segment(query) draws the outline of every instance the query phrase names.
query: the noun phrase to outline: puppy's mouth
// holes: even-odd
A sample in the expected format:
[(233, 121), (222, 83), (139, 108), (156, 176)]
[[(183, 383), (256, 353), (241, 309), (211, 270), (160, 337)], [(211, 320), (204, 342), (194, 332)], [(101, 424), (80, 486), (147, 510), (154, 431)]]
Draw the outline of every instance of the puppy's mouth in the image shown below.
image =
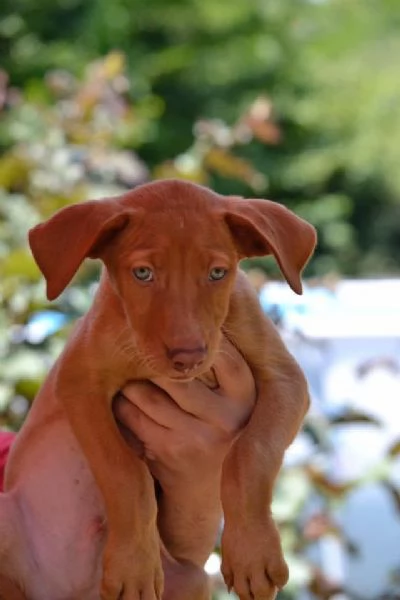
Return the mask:
[(189, 382), (193, 380), (197, 377), (203, 372), (204, 372), (204, 369), (194, 368), (192, 369), (188, 369), (184, 371), (180, 372), (174, 371), (170, 371), (169, 378), (172, 380), (182, 382)]
[(197, 379), (203, 383), (211, 390), (216, 390), (220, 388), (219, 383), (215, 371), (216, 370), (212, 367), (205, 372), (203, 370), (201, 373), (195, 374), (189, 376), (185, 376), (184, 374), (171, 377), (172, 380), (183, 383), (189, 383), (195, 379)]
[(155, 355), (152, 363), (154, 371), (150, 378), (164, 378), (174, 382), (188, 383), (196, 379), (203, 381), (212, 389), (215, 387), (219, 387), (217, 381), (213, 367), (215, 359), (215, 351), (209, 351), (203, 360), (197, 364), (184, 366), (183, 364), (176, 366), (172, 364), (170, 360), (167, 361), (165, 356)]
[(172, 376), (169, 378), (173, 381), (185, 383), (188, 383), (194, 380), (195, 378), (195, 376), (190, 376), (180, 375), (174, 376), (176, 375)]

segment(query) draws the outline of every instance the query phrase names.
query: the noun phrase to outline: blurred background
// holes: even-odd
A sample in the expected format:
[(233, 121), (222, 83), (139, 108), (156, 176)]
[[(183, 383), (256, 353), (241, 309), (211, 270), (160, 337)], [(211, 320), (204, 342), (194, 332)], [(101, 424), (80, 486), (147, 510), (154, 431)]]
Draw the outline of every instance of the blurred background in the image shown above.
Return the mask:
[[(283, 338), (307, 373), (313, 404), (302, 434), (290, 450), (277, 487), (274, 507), (292, 574), (280, 599), (392, 600), (400, 598), (400, 209), (400, 5), (397, 0), (152, 0), (1, 0), (0, 21), (0, 428), (18, 430), (42, 380), (60, 351), (74, 321), (90, 304), (100, 266), (88, 262), (59, 300), (51, 305), (45, 301), (44, 284), (27, 248), (27, 230), (66, 204), (114, 194), (154, 178), (181, 177), (210, 186), (219, 192), (278, 200), (314, 224), (319, 232), (319, 247), (306, 272), (305, 295), (294, 298), (271, 259), (244, 263), (264, 308), (280, 329)], [(206, 565), (215, 582), (215, 599), (229, 598), (218, 575), (218, 547)]]

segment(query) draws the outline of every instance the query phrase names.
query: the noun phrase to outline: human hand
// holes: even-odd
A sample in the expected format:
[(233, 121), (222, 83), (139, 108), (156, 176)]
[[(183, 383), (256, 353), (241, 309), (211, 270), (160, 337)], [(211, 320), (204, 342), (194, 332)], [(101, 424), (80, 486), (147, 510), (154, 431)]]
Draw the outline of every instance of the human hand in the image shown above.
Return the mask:
[(214, 368), (219, 387), (213, 390), (209, 389), (205, 384), (197, 380), (185, 383), (162, 379), (158, 379), (153, 382), (140, 382), (128, 383), (122, 391), (123, 395), (118, 398), (115, 405), (115, 413), (118, 420), (132, 433), (134, 437), (128, 436), (128, 440), (138, 449), (137, 438), (141, 443), (142, 451), (154, 476), (158, 479), (163, 487), (201, 480), (219, 477), (223, 461), (232, 444), (248, 421), (254, 405), (256, 396), (254, 379), (248, 366), (241, 355), (232, 344), (223, 338)]

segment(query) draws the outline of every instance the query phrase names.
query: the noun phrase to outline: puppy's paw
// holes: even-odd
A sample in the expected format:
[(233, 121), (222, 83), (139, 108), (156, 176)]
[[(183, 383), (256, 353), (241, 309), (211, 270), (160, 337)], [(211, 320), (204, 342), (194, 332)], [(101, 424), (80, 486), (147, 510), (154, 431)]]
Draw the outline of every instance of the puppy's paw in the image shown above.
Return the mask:
[(233, 589), (241, 600), (273, 600), (276, 596), (278, 590), (286, 584), (288, 579), (288, 568), (283, 556), (278, 532), (272, 518), (269, 518), (266, 523), (251, 526), (239, 527), (235, 524), (225, 526), (222, 538), (222, 563), (221, 570), (228, 589)]
[(117, 546), (110, 540), (106, 548), (103, 561), (103, 576), (101, 590), (101, 600), (162, 600), (164, 578), (160, 555), (159, 541), (139, 546), (135, 543), (131, 545)]

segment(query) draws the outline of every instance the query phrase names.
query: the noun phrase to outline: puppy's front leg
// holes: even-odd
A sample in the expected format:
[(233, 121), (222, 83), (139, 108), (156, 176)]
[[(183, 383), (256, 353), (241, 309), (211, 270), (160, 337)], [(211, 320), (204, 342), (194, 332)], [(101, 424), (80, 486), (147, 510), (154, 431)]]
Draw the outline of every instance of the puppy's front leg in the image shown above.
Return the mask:
[(273, 487), (281, 466), (284, 452), (289, 443), (288, 431), (290, 427), (286, 417), (294, 417), (282, 409), (286, 394), (295, 392), (283, 382), (279, 383), (261, 384), (254, 414), (242, 436), (238, 439), (224, 463), (221, 493), (225, 519), (225, 524), (222, 538), (223, 574), (227, 585), (234, 588), (241, 600), (268, 600), (274, 598), (277, 590), (286, 584), (288, 577), (288, 570), (282, 554), (279, 534), (271, 514)]
[[(285, 450), (293, 440), (301, 424), (309, 403), (307, 385), (301, 370), (288, 352), (273, 325), (265, 319), (251, 295), (245, 304), (235, 307), (235, 320), (230, 323), (230, 334), (253, 369), (257, 388), (257, 401), (251, 419), (240, 437), (235, 443), (225, 461), (223, 469), (221, 495), (225, 519), (225, 524), (222, 539), (222, 569), (226, 584), (234, 588), (241, 600), (270, 600), (275, 597), (277, 590), (287, 583), (288, 571), (282, 552), (279, 535), (271, 514), (273, 487), (281, 466)], [(238, 316), (245, 329), (234, 331)], [(244, 305), (245, 314), (241, 314)]]
[[(103, 577), (101, 591), (101, 600), (159, 600), (162, 594), (163, 580), (158, 533), (156, 524), (157, 512), (153, 480), (145, 463), (131, 452), (121, 435), (114, 421), (111, 406), (112, 397), (108, 397), (104, 383), (95, 381), (75, 365), (71, 368), (71, 363), (64, 358), (55, 369), (56, 394), (61, 400), (72, 428), (81, 446), (104, 499), (107, 524), (107, 539), (103, 559)], [(87, 380), (85, 387), (80, 380), (84, 376)], [(89, 391), (82, 395), (82, 387)]]

